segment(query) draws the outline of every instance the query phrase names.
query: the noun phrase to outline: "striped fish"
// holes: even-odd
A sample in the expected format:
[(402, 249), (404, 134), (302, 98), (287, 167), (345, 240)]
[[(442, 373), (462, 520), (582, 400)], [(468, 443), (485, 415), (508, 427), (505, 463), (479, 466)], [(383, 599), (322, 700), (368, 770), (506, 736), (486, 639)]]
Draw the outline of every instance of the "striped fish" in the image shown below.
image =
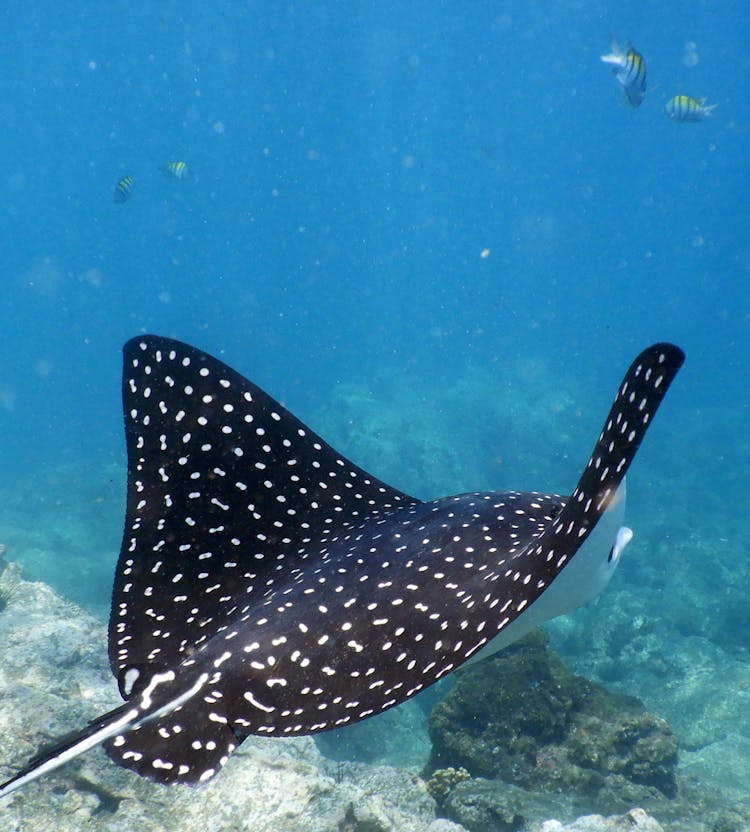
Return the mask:
[(616, 42), (612, 41), (611, 53), (601, 56), (602, 61), (613, 66), (613, 72), (618, 83), (622, 89), (629, 105), (633, 107), (638, 107), (644, 99), (646, 91), (646, 62), (642, 55), (631, 45), (627, 44), (623, 50)]
[(170, 161), (160, 166), (159, 170), (168, 177), (178, 180), (186, 180), (192, 177), (191, 171), (186, 162), (177, 160), (179, 161)]
[(117, 204), (121, 204), (130, 199), (135, 180), (133, 176), (128, 174), (122, 177), (116, 184), (113, 193), (113, 201)]
[(683, 94), (679, 94), (671, 98), (665, 105), (665, 114), (673, 121), (681, 123), (702, 121), (704, 117), (708, 115), (718, 106), (717, 104), (707, 105), (705, 98), (696, 98)]

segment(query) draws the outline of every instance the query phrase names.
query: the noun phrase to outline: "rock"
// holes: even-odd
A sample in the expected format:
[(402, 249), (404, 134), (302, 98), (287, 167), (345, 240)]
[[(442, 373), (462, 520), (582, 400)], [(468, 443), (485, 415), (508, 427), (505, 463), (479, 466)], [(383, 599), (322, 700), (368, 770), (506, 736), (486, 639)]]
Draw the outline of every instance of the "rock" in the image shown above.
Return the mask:
[(643, 810), (639, 808), (635, 808), (623, 815), (606, 817), (599, 815), (592, 815), (581, 817), (569, 824), (564, 824), (556, 820), (549, 820), (531, 827), (529, 832), (663, 832), (663, 827)]
[[(681, 747), (694, 750), (718, 741), (732, 731), (750, 737), (750, 665), (748, 657), (704, 637), (681, 635), (673, 625), (671, 615), (653, 616), (653, 602), (634, 592), (618, 591), (603, 595), (597, 609), (585, 606), (573, 616), (559, 618), (550, 625), (552, 645), (572, 670), (595, 680), (613, 690), (635, 691), (648, 709), (665, 717), (679, 738)], [(719, 785), (731, 771), (731, 765), (714, 770), (714, 778)], [(698, 614), (698, 600), (691, 595), (693, 618), (703, 620), (708, 614)], [(674, 645), (676, 649), (666, 650), (665, 645)]]
[[(249, 830), (263, 832), (463, 832), (462, 827), (435, 817), (435, 804), (419, 777), (399, 769), (329, 762), (317, 750), (312, 738), (274, 739), (255, 737), (247, 739), (218, 776), (200, 788), (159, 786), (113, 764), (100, 749), (92, 750), (51, 774), (31, 783), (0, 803), (0, 829), (27, 832), (200, 832), (207, 830)], [(119, 703), (119, 696), (107, 662), (105, 624), (62, 599), (43, 584), (23, 580), (19, 565), (11, 563), (0, 576), (0, 633), (0, 758), (6, 778), (32, 757), (40, 745), (48, 745)]]
[(568, 759), (578, 767), (604, 774), (619, 774), (634, 783), (657, 788), (668, 797), (674, 797), (677, 791), (675, 772), (677, 761), (677, 740), (663, 719), (645, 712), (637, 701), (631, 698), (608, 693), (598, 685), (592, 685), (587, 695), (583, 710), (575, 715), (571, 730), (564, 743)]
[[(475, 777), (497, 778), (528, 789), (573, 791), (583, 795), (596, 795), (614, 778), (655, 791), (672, 798), (676, 793), (677, 740), (664, 720), (647, 713), (636, 699), (608, 693), (603, 687), (571, 674), (546, 645), (546, 638), (538, 631), (495, 657), (458, 673), (455, 687), (434, 709), (429, 722), (433, 748), (428, 771), (448, 766), (463, 766)], [(629, 789), (628, 797), (636, 797), (640, 792)]]
[(524, 810), (526, 803), (522, 790), (502, 784), (494, 782), (481, 779), (459, 782), (446, 796), (441, 808), (449, 817), (465, 826), (472, 832), (518, 832), (526, 826), (527, 819)]

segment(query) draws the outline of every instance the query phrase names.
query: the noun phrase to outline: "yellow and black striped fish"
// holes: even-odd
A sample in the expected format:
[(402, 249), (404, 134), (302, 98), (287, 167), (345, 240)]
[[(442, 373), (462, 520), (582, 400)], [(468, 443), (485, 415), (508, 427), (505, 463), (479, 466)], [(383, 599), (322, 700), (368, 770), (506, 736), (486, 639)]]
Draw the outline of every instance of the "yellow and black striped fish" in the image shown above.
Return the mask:
[(125, 202), (131, 197), (134, 184), (135, 181), (133, 176), (128, 174), (122, 177), (116, 184), (113, 194), (113, 201), (118, 204), (121, 204)]
[(601, 56), (602, 61), (613, 66), (614, 76), (621, 87), (630, 106), (637, 107), (642, 103), (646, 92), (646, 63), (644, 57), (629, 44), (623, 49), (613, 40), (611, 53)]
[(158, 168), (167, 176), (179, 180), (186, 180), (192, 177), (191, 171), (186, 162), (182, 161), (169, 161), (162, 165)]
[(683, 94), (679, 94), (671, 98), (665, 105), (665, 113), (672, 121), (684, 123), (701, 121), (705, 116), (710, 114), (718, 105), (706, 105), (706, 98), (696, 98)]

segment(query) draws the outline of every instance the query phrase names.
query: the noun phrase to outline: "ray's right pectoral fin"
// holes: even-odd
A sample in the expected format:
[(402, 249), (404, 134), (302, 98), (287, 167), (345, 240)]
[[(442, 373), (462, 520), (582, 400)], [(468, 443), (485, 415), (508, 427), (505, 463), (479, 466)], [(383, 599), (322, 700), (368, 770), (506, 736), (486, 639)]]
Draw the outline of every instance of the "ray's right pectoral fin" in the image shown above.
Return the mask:
[(561, 512), (529, 548), (532, 558), (546, 561), (546, 567), (540, 570), (540, 588), (549, 584), (577, 552), (613, 501), (629, 467), (662, 400), (684, 360), (684, 353), (680, 348), (668, 343), (658, 343), (644, 350), (633, 362), (624, 377), (594, 449), (574, 491)]

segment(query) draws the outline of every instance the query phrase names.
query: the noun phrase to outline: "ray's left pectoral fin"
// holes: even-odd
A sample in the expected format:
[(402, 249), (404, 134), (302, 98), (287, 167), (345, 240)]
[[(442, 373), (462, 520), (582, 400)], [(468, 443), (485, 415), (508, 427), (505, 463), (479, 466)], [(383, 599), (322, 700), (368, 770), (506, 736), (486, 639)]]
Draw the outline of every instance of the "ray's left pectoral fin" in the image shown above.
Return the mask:
[(536, 562), (543, 561), (545, 565), (538, 570), (539, 589), (543, 590), (573, 557), (609, 506), (629, 467), (662, 400), (684, 360), (684, 353), (680, 348), (668, 343), (657, 343), (639, 354), (626, 373), (590, 458), (573, 493), (560, 514), (526, 550)]

